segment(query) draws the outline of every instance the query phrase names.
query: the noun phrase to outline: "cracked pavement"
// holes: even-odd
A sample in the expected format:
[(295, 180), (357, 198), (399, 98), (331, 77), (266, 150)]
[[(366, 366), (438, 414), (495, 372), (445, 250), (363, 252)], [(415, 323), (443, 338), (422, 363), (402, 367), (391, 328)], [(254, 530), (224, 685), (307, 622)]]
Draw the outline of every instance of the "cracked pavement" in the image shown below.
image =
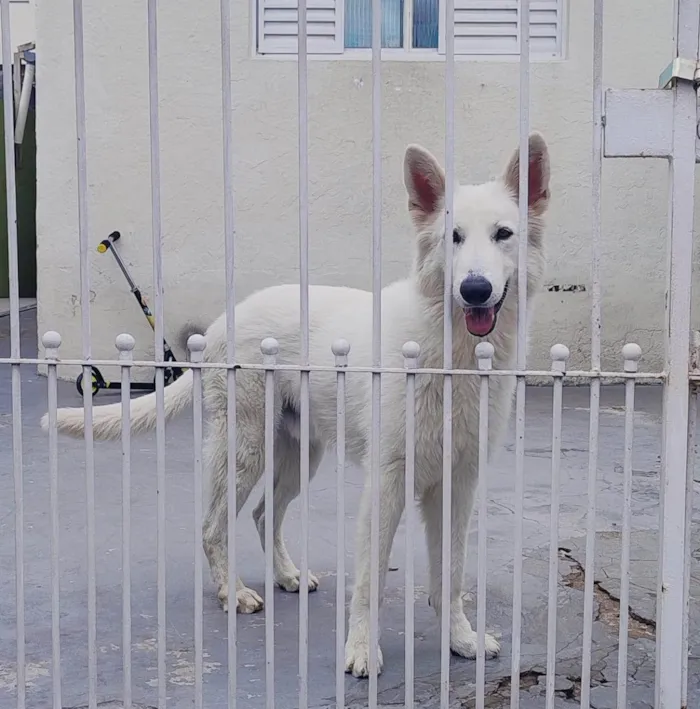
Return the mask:
[[(559, 532), (559, 570), (555, 709), (578, 708), (581, 681), (588, 456), (588, 388), (567, 386), (564, 391)], [(661, 392), (659, 387), (639, 387), (636, 393), (628, 673), (628, 709), (650, 709), (654, 703), (656, 585)], [(529, 386), (527, 396), (520, 689), (520, 709), (543, 707), (546, 681), (551, 427), (552, 389)], [(24, 479), (27, 705), (35, 709), (51, 708), (50, 532), (47, 440), (38, 427), (46, 406), (46, 380), (28, 366), (22, 370)], [(593, 709), (616, 707), (617, 682), (624, 414), (622, 386), (603, 387), (600, 424), (591, 701)], [(165, 676), (169, 708), (191, 707), (194, 688), (194, 643), (193, 558), (194, 542), (192, 419), (186, 414), (166, 428), (167, 588), (167, 651)], [(84, 450), (82, 441), (59, 439), (62, 686), (64, 708), (87, 705), (87, 603)], [(132, 665), (134, 702), (146, 707), (157, 705), (157, 661), (155, 437), (150, 435), (132, 439)], [(122, 680), (121, 617), (121, 448), (118, 442), (95, 445), (96, 488), (97, 630), (98, 699), (111, 709), (120, 707)], [(513, 473), (515, 456), (512, 429), (505, 448), (488, 474), (487, 629), (501, 638), (502, 655), (486, 664), (486, 706), (495, 709), (510, 707), (511, 635), (515, 506)], [(335, 706), (336, 489), (332, 452), (311, 485), (309, 560), (322, 585), (309, 598), (309, 705), (318, 708)], [(15, 642), (14, 511), (9, 367), (0, 371), (0, 706), (13, 706), (16, 689)], [(379, 706), (401, 705), (404, 700), (404, 600), (405, 532), (403, 521), (396, 536), (381, 622), (385, 670), (379, 678)], [(438, 707), (440, 692), (440, 626), (426, 600), (426, 558), (422, 530), (415, 529), (415, 694), (420, 707)], [(275, 590), (276, 705), (285, 708), (298, 706), (298, 597)], [(204, 706), (226, 706), (227, 623), (205, 569), (204, 606)], [(257, 709), (265, 706), (264, 613), (238, 617), (237, 695), (240, 706)], [(695, 504), (690, 612), (689, 707), (700, 707), (700, 644), (697, 632), (700, 621), (699, 512)], [(264, 587), (264, 560), (250, 513), (260, 494), (260, 487), (241, 513), (238, 531), (239, 570), (247, 583), (261, 593)], [(349, 600), (353, 570), (354, 523), (362, 484), (362, 472), (349, 466), (346, 476), (346, 596)], [(475, 662), (451, 658), (451, 707), (475, 706)], [(474, 512), (467, 568), (467, 613), (475, 625), (477, 516)], [(346, 706), (356, 709), (367, 705), (368, 682), (345, 676)], [(290, 507), (284, 531), (293, 558), (299, 563), (299, 501)], [(36, 353), (35, 313), (22, 313), (23, 355)], [(59, 404), (80, 405), (73, 383), (59, 382)], [(8, 350), (9, 318), (0, 318), (0, 353)], [(118, 400), (102, 391), (95, 404)]]

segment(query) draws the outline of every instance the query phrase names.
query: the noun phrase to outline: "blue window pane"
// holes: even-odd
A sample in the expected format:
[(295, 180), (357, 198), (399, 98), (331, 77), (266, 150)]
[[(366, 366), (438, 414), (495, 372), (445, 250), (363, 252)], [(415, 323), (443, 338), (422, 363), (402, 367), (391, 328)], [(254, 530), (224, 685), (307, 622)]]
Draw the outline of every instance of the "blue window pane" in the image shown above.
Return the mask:
[[(370, 48), (372, 35), (372, 0), (345, 0), (345, 48)], [(400, 48), (403, 44), (403, 0), (381, 0), (382, 18), (382, 48)]]
[(421, 48), (438, 49), (439, 18), (438, 5), (439, 0), (413, 0), (414, 4), (413, 27), (413, 46), (416, 48)]

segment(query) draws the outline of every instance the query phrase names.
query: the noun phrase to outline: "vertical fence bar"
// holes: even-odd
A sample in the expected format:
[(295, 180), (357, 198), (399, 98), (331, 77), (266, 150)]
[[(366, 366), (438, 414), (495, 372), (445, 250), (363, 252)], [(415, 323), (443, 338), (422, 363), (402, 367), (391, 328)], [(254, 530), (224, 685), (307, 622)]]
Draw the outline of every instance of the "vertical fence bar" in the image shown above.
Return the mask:
[(413, 709), (415, 701), (415, 652), (414, 643), (415, 627), (414, 604), (415, 600), (414, 557), (415, 489), (415, 400), (416, 374), (413, 372), (419, 365), (420, 347), (418, 343), (411, 341), (404, 343), (402, 350), (406, 371), (406, 398), (405, 447), (406, 468), (405, 477), (405, 514), (406, 536), (405, 603), (405, 709)]
[[(602, 79), (603, 57), (603, 0), (593, 0), (593, 77), (592, 178), (591, 261), (591, 370), (599, 373), (601, 365), (601, 294), (600, 271), (601, 227), (602, 133), (602, 110), (603, 94)], [(588, 494), (584, 587), (584, 623), (582, 643), (582, 663), (580, 709), (589, 709), (590, 703), (595, 562), (596, 507), (600, 400), (600, 380), (596, 378), (590, 382)]]
[[(147, 13), (148, 34), (149, 116), (153, 261), (155, 340), (155, 362), (162, 362), (164, 358), (163, 335), (163, 273), (161, 215), (159, 121), (157, 0), (148, 0)], [(158, 709), (166, 709), (166, 588), (165, 547), (166, 536), (165, 523), (166, 519), (165, 496), (165, 426), (164, 403), (164, 369), (158, 366), (155, 371), (156, 399), (156, 445), (157, 511), (157, 625)]]
[[(516, 365), (518, 370), (525, 370), (527, 349), (527, 280), (528, 276), (527, 261), (528, 256), (529, 144), (529, 108), (530, 98), (529, 65), (530, 55), (529, 0), (520, 0), (519, 13), (519, 186), (518, 194), (519, 222), (517, 311), (518, 315), (517, 332), (517, 352)], [(512, 647), (511, 660), (511, 709), (519, 709), (522, 618), (523, 521), (524, 508), (525, 412), (526, 389), (525, 377), (521, 375), (516, 378), (516, 396), (515, 417), (516, 421), (515, 514), (513, 580)]]
[[(8, 244), (11, 356), (19, 360), (20, 354), (19, 282), (18, 257), (15, 165), (10, 156), (14, 156), (14, 117), (13, 102), (7, 98), (13, 96), (12, 73), (9, 69), (12, 63), (10, 16), (9, 0), (0, 0), (0, 20), (2, 40), (2, 54), (3, 74), (5, 162)], [(17, 671), (17, 709), (24, 709), (26, 701), (24, 568), (24, 518), (22, 436), (21, 373), (19, 364), (13, 364), (11, 368), (13, 460), (13, 473), (15, 517), (16, 649)]]
[(488, 342), (481, 342), (476, 346), (475, 351), (479, 370), (483, 373), (480, 379), (478, 444), (479, 448), (478, 465), (479, 510), (478, 515), (478, 563), (477, 586), (477, 648), (476, 689), (476, 709), (485, 709), (485, 635), (486, 613), (486, 572), (488, 499), (487, 494), (487, 478), (489, 423), (488, 419), (489, 409), (489, 377), (487, 373), (491, 371), (494, 352), (494, 346)]
[[(524, 506), (525, 413), (525, 399), (526, 391), (524, 375), (518, 375), (516, 382), (516, 425), (515, 506), (514, 553), (513, 576), (513, 593), (511, 675), (511, 698), (510, 709), (519, 709), (522, 620), (523, 536)], [(525, 362), (518, 362), (518, 369), (524, 370)]]
[[(629, 624), (629, 599), (632, 489), (632, 462), (634, 427), (635, 380), (631, 378), (625, 381), (625, 422), (624, 445), (624, 465), (623, 504), (620, 591), (619, 640), (617, 702), (617, 707), (627, 707), (628, 636)], [(638, 362), (642, 353), (638, 344), (630, 343), (623, 347), (624, 371), (630, 373), (637, 372)]]
[[(195, 674), (194, 703), (195, 709), (202, 709), (203, 705), (203, 562), (202, 555), (203, 547), (202, 538), (203, 504), (203, 405), (202, 368), (193, 367), (193, 428), (194, 450), (194, 644), (194, 666)], [(188, 338), (187, 346), (191, 363), (201, 363), (204, 359), (204, 351), (206, 347), (206, 340), (202, 335), (194, 334)]]
[[(667, 382), (664, 382), (664, 393), (662, 406), (660, 472), (658, 524), (659, 533), (658, 538), (658, 554), (656, 606), (655, 661), (655, 692), (654, 705), (655, 709), (660, 708), (660, 683), (659, 679), (661, 664), (660, 645), (661, 641), (660, 637), (662, 585), (663, 577), (662, 568), (663, 562), (664, 540), (663, 536), (665, 499), (664, 476), (663, 468), (665, 457), (666, 433), (666, 424), (665, 407)], [(668, 179), (668, 205), (667, 220), (669, 239), (671, 230), (672, 214), (673, 188), (672, 180)], [(667, 242), (666, 258), (667, 288), (670, 280), (671, 264), (671, 248)], [(668, 308), (665, 313), (667, 326), (668, 324)], [(666, 340), (666, 358), (668, 351), (668, 340)], [(677, 2), (673, 5), (677, 10)], [(666, 331), (667, 339), (670, 334)]]
[(122, 645), (123, 667), (123, 701), (124, 709), (132, 709), (132, 667), (131, 646), (132, 642), (131, 627), (132, 620), (131, 609), (131, 424), (130, 420), (131, 370), (135, 340), (130, 334), (119, 334), (115, 342), (121, 367), (121, 395), (122, 413), (121, 430), (122, 452)]
[[(515, 412), (516, 424), (515, 441), (516, 455), (515, 478), (515, 518), (514, 541), (513, 590), (511, 673), (511, 698), (510, 709), (519, 709), (522, 620), (523, 537), (524, 505), (525, 411), (525, 398), (526, 394), (525, 379), (523, 375), (518, 375), (516, 382), (516, 408)], [(525, 369), (524, 362), (518, 362), (518, 369)]]
[[(274, 527), (274, 456), (275, 410), (274, 369), (268, 367), (265, 371), (265, 409), (264, 413), (265, 423), (264, 452), (264, 506), (265, 578), (265, 629), (266, 685), (266, 709), (274, 709), (275, 705), (274, 606), (274, 574), (273, 563), (274, 545), (273, 541)], [(260, 343), (264, 366), (271, 367), (275, 365), (280, 346), (275, 338), (266, 338)], [(300, 580), (300, 588), (304, 585), (302, 576)]]
[[(372, 0), (372, 166), (373, 173), (372, 210), (372, 283), (373, 305), (372, 340), (372, 364), (374, 368), (382, 367), (381, 324), (382, 252), (381, 247), (382, 227), (381, 116), (381, 29), (382, 11), (381, 0)], [(375, 370), (372, 374), (372, 414), (370, 487), (371, 491), (370, 534), (370, 593), (369, 608), (370, 612), (369, 683), (368, 695), (369, 709), (377, 709), (378, 681), (379, 605), (379, 535), (380, 513), (379, 507), (381, 464), (381, 374)]]
[[(309, 248), (308, 233), (309, 211), (308, 186), (308, 67), (307, 0), (299, 0), (298, 15), (298, 95), (299, 117), (299, 237), (300, 259), (300, 291), (301, 367), (309, 367)], [(308, 574), (309, 498), (310, 454), (309, 371), (300, 371), (300, 486), (301, 508), (301, 551), (299, 601), (299, 709), (307, 709), (308, 705)]]
[(549, 565), (548, 615), (546, 686), (546, 709), (554, 709), (555, 670), (556, 664), (556, 645), (558, 570), (558, 540), (560, 481), (563, 378), (569, 354), (568, 348), (560, 343), (551, 347), (552, 370), (554, 378), (553, 385), (553, 421), (552, 436), (550, 536)]
[(43, 335), (42, 342), (47, 360), (48, 398), (49, 469), (50, 493), (51, 559), (51, 601), (52, 637), (52, 709), (62, 709), (60, 619), (60, 576), (59, 555), (60, 551), (59, 532), (58, 477), (57, 414), (57, 365), (61, 340), (60, 334), (50, 330)]
[[(160, 176), (159, 104), (157, 0), (148, 0), (148, 40), (149, 60), (148, 64), (149, 82), (149, 122), (150, 144), (151, 180), (152, 232), (154, 292), (155, 344), (155, 362), (163, 362), (163, 275)], [(163, 372), (162, 368), (156, 368), (156, 372)]]
[(698, 395), (696, 383), (691, 383), (689, 402), (688, 443), (686, 478), (686, 505), (685, 538), (686, 552), (683, 584), (684, 608), (682, 649), (681, 709), (688, 709), (688, 674), (689, 644), (690, 580), (692, 557), (691, 536), (692, 517), (694, 497), (694, 473), (697, 451), (697, 417)]
[[(76, 120), (78, 197), (80, 273), (80, 295), (82, 330), (82, 353), (84, 362), (91, 360), (90, 281), (88, 251), (88, 239), (89, 235), (87, 197), (86, 117), (85, 111), (84, 48), (83, 8), (82, 0), (73, 0), (73, 20), (74, 42)], [(96, 651), (96, 571), (95, 542), (95, 478), (94, 463), (92, 394), (91, 379), (91, 367), (83, 365), (83, 381), (88, 384), (83, 387), (86, 484), (88, 609), (88, 709), (96, 709), (97, 658)]]
[[(232, 107), (231, 40), (231, 0), (220, 0), (222, 72), (223, 181), (224, 195), (224, 227), (226, 306), (227, 415), (227, 507), (229, 512), (227, 518), (228, 590), (235, 589), (236, 569), (236, 544), (235, 531), (237, 503), (236, 472), (237, 448), (236, 425), (236, 371), (233, 367), (235, 360), (235, 219), (233, 186)], [(228, 644), (228, 709), (236, 709), (236, 687), (237, 683), (236, 648), (237, 612), (228, 612), (227, 620)]]
[[(443, 368), (450, 371), (453, 367), (452, 334), (452, 282), (453, 250), (455, 165), (454, 160), (454, 105), (455, 97), (454, 20), (454, 0), (446, 0), (445, 7), (445, 203), (445, 213), (443, 313)], [(452, 374), (443, 374), (443, 459), (442, 482), (441, 617), (441, 636), (440, 709), (447, 709), (449, 705), (451, 587), (452, 499)]]
[[(670, 163), (670, 185), (669, 276), (666, 303), (666, 365), (667, 379), (664, 391), (664, 419), (662, 453), (662, 514), (659, 593), (660, 597), (657, 619), (657, 680), (659, 709), (674, 709), (681, 704), (682, 665), (683, 581), (685, 562), (685, 508), (689, 387), (688, 376), (690, 360), (689, 343), (692, 283), (694, 202), (695, 196), (695, 151), (697, 112), (697, 96), (693, 82), (678, 80), (674, 86), (672, 156)], [(700, 22), (700, 0), (679, 0), (675, 5), (678, 15), (675, 30), (675, 56), (694, 60), (698, 58), (698, 29)]]
[(345, 678), (344, 655), (345, 621), (345, 495), (344, 486), (345, 482), (346, 398), (346, 374), (344, 370), (348, 364), (348, 355), (351, 345), (344, 339), (336, 339), (331, 346), (335, 358), (336, 374), (336, 484), (337, 567), (336, 580), (336, 709), (345, 709)]

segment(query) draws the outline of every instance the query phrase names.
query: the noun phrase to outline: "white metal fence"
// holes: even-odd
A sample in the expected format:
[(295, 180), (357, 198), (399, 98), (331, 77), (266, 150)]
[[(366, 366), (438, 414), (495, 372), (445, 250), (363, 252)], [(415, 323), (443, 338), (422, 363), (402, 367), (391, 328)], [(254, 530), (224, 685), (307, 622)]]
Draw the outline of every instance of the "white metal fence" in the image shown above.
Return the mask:
[[(601, 372), (601, 168), (604, 155), (634, 155), (615, 143), (618, 114), (607, 116), (604, 135), (603, 0), (594, 0), (591, 368), (585, 371), (566, 371), (567, 347), (553, 346), (551, 371), (527, 370), (525, 317), (518, 318), (516, 370), (492, 370), (493, 345), (482, 342), (476, 349), (477, 366), (469, 371), (453, 369), (452, 317), (444, 317), (444, 361), (441, 369), (420, 368), (420, 345), (404, 344), (405, 369), (381, 366), (381, 2), (373, 0), (373, 327), (372, 366), (352, 366), (352, 343), (338, 340), (332, 346), (336, 367), (323, 367), (309, 361), (307, 0), (299, 2), (299, 206), (302, 359), (295, 365), (276, 363), (279, 345), (273, 338), (262, 342), (263, 364), (238, 361), (235, 347), (235, 239), (232, 144), (236, 140), (229, 121), (223, 123), (224, 159), (226, 320), (228, 320), (225, 362), (204, 361), (205, 339), (190, 337), (191, 361), (182, 365), (193, 370), (195, 525), (195, 707), (203, 707), (203, 375), (207, 369), (226, 369), (229, 510), (237, 509), (236, 373), (253, 369), (265, 372), (265, 573), (266, 707), (275, 706), (273, 527), (273, 403), (276, 371), (292, 371), (300, 374), (301, 579), (307, 579), (310, 475), (309, 373), (334, 372), (337, 380), (337, 520), (344, 520), (347, 511), (342, 484), (347, 450), (345, 450), (346, 373), (363, 372), (372, 379), (369, 707), (378, 706), (381, 377), (403, 375), (406, 383), (405, 707), (415, 706), (413, 512), (416, 376), (442, 376), (443, 388), (441, 678), (440, 707), (450, 707), (450, 567), (452, 523), (452, 384), (455, 377), (475, 377), (480, 381), (476, 708), (485, 707), (488, 384), (497, 376), (515, 376), (516, 532), (513, 549), (510, 709), (520, 707), (519, 685), (522, 664), (523, 501), (525, 496), (525, 376), (537, 374), (553, 382), (546, 709), (555, 708), (560, 448), (561, 449), (562, 387), (566, 379), (587, 382), (591, 390), (584, 616), (580, 707), (590, 707), (597, 487), (601, 385), (622, 379), (625, 383), (623, 512), (617, 707), (627, 707), (632, 441), (636, 382), (661, 382), (664, 386), (656, 699), (658, 709), (687, 707), (690, 520), (697, 374), (690, 370), (690, 298), (697, 115), (695, 73), (698, 55), (699, 0), (677, 0), (675, 63), (661, 102), (669, 104), (671, 119), (653, 139), (669, 146), (659, 157), (668, 157), (670, 165), (666, 366), (662, 372), (641, 373), (636, 370), (641, 351), (634, 343), (625, 345), (621, 371)], [(32, 706), (26, 695), (22, 412), (20, 366), (48, 365), (50, 515), (51, 516), (51, 674), (54, 709), (62, 708), (60, 611), (60, 586), (58, 503), (57, 370), (62, 365), (82, 365), (85, 381), (90, 381), (91, 366), (121, 366), (122, 401), (123, 502), (122, 502), (123, 706), (131, 707), (130, 384), (133, 367), (156, 367), (158, 633), (157, 635), (158, 708), (166, 707), (165, 453), (164, 369), (173, 365), (163, 360), (163, 261), (161, 247), (157, 0), (148, 0), (144, 21), (148, 22), (155, 361), (133, 361), (131, 335), (119, 335), (116, 344), (119, 359), (99, 361), (91, 359), (87, 150), (85, 106), (82, 0), (74, 0), (76, 140), (78, 147), (81, 313), (84, 339), (81, 360), (59, 360), (61, 337), (53, 331), (41, 337), (46, 358), (21, 357), (14, 160), (6, 160), (11, 305), (11, 356), (0, 364), (12, 368), (13, 471), (15, 489), (16, 619), (2, 618), (2, 624), (16, 623), (17, 708)], [(84, 387), (85, 454), (87, 477), (88, 656), (86, 695), (91, 709), (97, 706), (97, 586), (95, 569), (95, 454), (91, 387)], [(518, 313), (525, 314), (528, 246), (529, 32), (520, 32), (520, 135)], [(345, 525), (337, 524), (336, 707), (345, 706)], [(447, 33), (445, 78), (446, 81), (446, 235), (452, 231), (454, 183), (454, 34)], [(309, 707), (309, 586), (299, 584), (299, 707)], [(224, 117), (232, 116), (232, 73), (230, 59), (231, 0), (221, 0), (222, 107)], [(230, 708), (237, 704), (237, 613), (228, 613), (228, 686)], [(3, 71), (6, 156), (14, 154), (12, 72)], [(9, 0), (1, 0), (3, 67), (10, 67)], [(228, 577), (236, 578), (235, 513), (228, 514)], [(446, 248), (444, 310), (452, 309), (452, 248)], [(454, 16), (454, 0), (446, 0), (446, 18)], [(528, 16), (529, 0), (520, 0), (521, 16)]]

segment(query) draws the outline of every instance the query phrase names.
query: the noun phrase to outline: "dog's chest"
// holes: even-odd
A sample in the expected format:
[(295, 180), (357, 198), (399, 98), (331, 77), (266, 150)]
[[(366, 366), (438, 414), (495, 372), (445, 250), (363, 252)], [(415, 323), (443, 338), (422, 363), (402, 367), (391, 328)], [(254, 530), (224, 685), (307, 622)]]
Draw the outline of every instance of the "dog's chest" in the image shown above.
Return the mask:
[[(426, 462), (430, 464), (435, 458), (442, 459), (444, 402), (445, 385), (443, 376), (438, 375), (425, 375), (418, 381), (416, 400), (416, 432), (417, 454), (418, 458), (426, 458)], [(460, 376), (452, 376), (452, 428), (453, 454), (460, 454), (463, 449), (471, 445), (471, 440), (478, 432), (479, 383), (474, 377)]]
[[(425, 471), (442, 471), (443, 449), (443, 422), (444, 380), (441, 375), (420, 375), (416, 389), (416, 464)], [(471, 465), (477, 465), (479, 444), (479, 420), (480, 378), (469, 375), (453, 375), (452, 380), (452, 456), (455, 465), (464, 462)], [(490, 450), (499, 438), (510, 411), (509, 398), (510, 388), (503, 377), (493, 377), (489, 387), (488, 446)]]

